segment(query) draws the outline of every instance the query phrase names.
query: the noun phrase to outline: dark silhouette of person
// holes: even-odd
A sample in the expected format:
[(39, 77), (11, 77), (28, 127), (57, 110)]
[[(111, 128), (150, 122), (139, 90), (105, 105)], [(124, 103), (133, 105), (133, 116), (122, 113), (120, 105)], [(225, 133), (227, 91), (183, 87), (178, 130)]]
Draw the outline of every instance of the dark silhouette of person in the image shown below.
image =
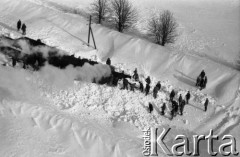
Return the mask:
[(153, 90), (153, 97), (156, 99), (157, 98), (158, 88), (156, 85)]
[(42, 44), (42, 43), (41, 39), (37, 39), (36, 41), (38, 44)]
[(200, 74), (201, 78), (203, 79), (205, 76), (205, 71), (203, 69)]
[(118, 84), (119, 78), (113, 75), (113, 79), (112, 84), (113, 86), (117, 86)]
[(167, 103), (163, 103), (163, 105), (162, 105), (160, 114), (163, 115), (165, 114), (166, 104)]
[(183, 113), (183, 105), (182, 100), (180, 104), (179, 102), (179, 114), (182, 115)]
[(170, 113), (171, 115), (170, 120), (172, 120), (174, 116), (175, 111), (175, 107), (173, 103), (172, 102), (172, 107)]
[(123, 89), (127, 89), (128, 91), (128, 81), (125, 77), (123, 80)]
[(148, 76), (146, 80), (145, 80), (147, 84), (149, 84), (150, 86), (151, 82), (150, 76)]
[(170, 101), (173, 101), (173, 99), (175, 96), (175, 91), (173, 89), (170, 94)]
[(182, 96), (181, 93), (178, 99), (179, 103), (179, 106), (182, 102)]
[(207, 75), (206, 77), (205, 75), (204, 80), (203, 88), (206, 88), (207, 83), (208, 79), (207, 81)]
[(189, 104), (189, 101), (191, 96), (189, 90), (185, 97), (186, 99), (186, 104)]
[(134, 71), (133, 78), (135, 81), (139, 81), (139, 76), (137, 72), (137, 67)]
[(147, 96), (148, 94), (150, 89), (150, 85), (148, 84), (147, 83), (145, 90)]
[(206, 113), (208, 105), (209, 102), (208, 97), (205, 101), (204, 106), (204, 110)]
[(150, 102), (149, 104), (149, 112), (151, 113), (153, 110), (153, 106)]
[(200, 83), (202, 79), (200, 75), (197, 77), (196, 84), (196, 86), (199, 87), (200, 85)]
[(21, 29), (22, 29), (22, 34), (25, 35), (26, 35), (26, 28), (27, 28), (25, 24), (24, 22)]
[(174, 114), (175, 116), (178, 112), (179, 107), (177, 102), (175, 101), (172, 102), (174, 106)]
[(24, 60), (23, 63), (23, 69), (26, 69), (26, 64)]
[(144, 91), (144, 87), (142, 82), (140, 81), (139, 80), (140, 87), (140, 91), (143, 92)]
[(17, 23), (17, 30), (19, 31), (21, 27), (21, 23), (22, 25), (20, 18), (19, 21)]
[(200, 90), (204, 89), (205, 84), (205, 80), (206, 76), (203, 78), (201, 78), (200, 85)]
[(179, 111), (180, 115), (183, 115), (183, 111), (185, 106), (185, 100), (181, 100), (183, 101), (179, 104)]
[(158, 89), (159, 91), (161, 88), (161, 84), (159, 80), (156, 86)]
[(15, 67), (17, 61), (16, 60), (13, 56), (12, 58), (12, 66)]
[(111, 61), (109, 57), (106, 62), (107, 65), (111, 65)]

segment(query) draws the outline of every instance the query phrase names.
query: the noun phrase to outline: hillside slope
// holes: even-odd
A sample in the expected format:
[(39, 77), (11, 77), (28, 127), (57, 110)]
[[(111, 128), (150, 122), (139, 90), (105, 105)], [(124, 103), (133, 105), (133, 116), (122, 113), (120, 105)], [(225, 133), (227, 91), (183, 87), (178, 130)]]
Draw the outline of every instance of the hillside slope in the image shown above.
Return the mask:
[[(43, 5), (34, 0), (21, 0), (17, 1), (1, 0), (0, 17), (0, 31), (13, 37), (22, 36), (16, 29), (16, 21), (20, 19), (27, 24), (27, 36), (36, 39), (40, 38), (45, 43), (59, 48), (77, 56), (89, 57), (93, 59), (97, 58), (103, 62), (110, 56), (114, 65), (130, 73), (136, 67), (143, 78), (150, 74), (154, 82), (160, 80), (164, 82), (165, 91), (161, 93), (159, 98), (155, 103), (159, 105), (167, 99), (170, 90), (174, 88), (185, 94), (188, 89), (194, 95), (186, 109), (185, 115), (170, 121), (165, 117), (160, 116), (156, 110), (153, 115), (149, 115), (146, 110), (147, 103), (155, 100), (138, 93), (129, 93), (121, 90), (103, 86), (98, 86), (86, 83), (73, 84), (73, 79), (67, 89), (56, 90), (50, 83), (54, 82), (58, 85), (65, 81), (69, 82), (66, 71), (62, 72), (47, 66), (44, 72), (34, 73), (9, 67), (0, 67), (1, 73), (0, 81), (1, 133), (1, 154), (7, 156), (20, 154), (24, 156), (84, 156), (137, 156), (141, 156), (142, 147), (141, 130), (145, 127), (169, 124), (177, 129), (202, 134), (208, 133), (210, 129), (214, 129), (218, 134), (233, 133), (239, 142), (240, 108), (240, 76), (239, 72), (217, 60), (213, 60), (205, 56), (187, 53), (177, 53), (177, 49), (167, 48), (156, 45), (144, 40), (114, 31), (93, 23), (93, 29), (97, 45), (97, 50), (86, 46), (86, 41), (88, 30), (88, 21), (80, 16), (63, 12)], [(206, 90), (200, 91), (195, 88), (195, 79), (203, 68), (208, 76), (208, 84)], [(217, 101), (211, 104), (207, 113), (202, 113), (202, 104), (206, 97), (211, 97)], [(52, 71), (57, 71), (52, 75), (48, 75)]]

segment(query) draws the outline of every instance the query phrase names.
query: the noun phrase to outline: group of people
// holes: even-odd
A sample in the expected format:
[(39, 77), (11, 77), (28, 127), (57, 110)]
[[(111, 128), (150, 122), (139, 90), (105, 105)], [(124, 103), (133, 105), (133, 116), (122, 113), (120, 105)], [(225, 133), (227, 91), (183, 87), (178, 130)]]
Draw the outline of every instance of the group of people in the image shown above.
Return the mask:
[[(172, 106), (171, 110), (170, 114), (171, 112), (171, 119), (178, 114), (181, 115), (183, 115), (183, 111), (186, 104), (188, 104), (191, 96), (190, 92), (189, 90), (185, 96), (185, 100), (182, 95), (181, 93), (178, 98), (178, 102), (174, 100), (175, 95), (175, 91), (173, 90), (172, 90), (169, 97), (170, 97), (169, 100)], [(163, 113), (164, 115), (164, 112)]]
[[(133, 91), (137, 88), (143, 93), (145, 93), (145, 95), (148, 95), (150, 91), (151, 86), (151, 80), (149, 75), (146, 79), (145, 78), (146, 84), (145, 89), (143, 83), (143, 82), (139, 80), (139, 76), (138, 74), (137, 67), (134, 71), (132, 76), (125, 74), (124, 75), (124, 71), (122, 71), (121, 76), (114, 76), (114, 73), (112, 77), (113, 77), (110, 82), (112, 82), (112, 84), (116, 86), (118, 83), (118, 81), (122, 79), (123, 81), (123, 87), (120, 89), (124, 89)], [(153, 96), (156, 100), (157, 96), (157, 93), (161, 88), (160, 80), (156, 85), (153, 90)], [(109, 57), (106, 62), (107, 65), (111, 66), (111, 61)], [(135, 82), (132, 82), (128, 81), (128, 78), (132, 78)], [(139, 83), (139, 87), (137, 87), (136, 83)]]
[(201, 91), (203, 89), (206, 88), (207, 82), (207, 77), (204, 70), (202, 70), (202, 71), (198, 77), (197, 78), (196, 82), (196, 86), (200, 88)]
[[(139, 83), (139, 89), (143, 94), (144, 92), (146, 96), (149, 94), (151, 86), (151, 80), (149, 75), (145, 80), (146, 84), (145, 89), (143, 83), (139, 80), (139, 76), (136, 68), (134, 71), (134, 73), (132, 77), (134, 80), (135, 81)], [(130, 85), (130, 90), (133, 91), (134, 91), (135, 88), (137, 88), (136, 85), (136, 83), (133, 83), (129, 82), (125, 77), (123, 80), (123, 89), (127, 89), (129, 88), (125, 88), (129, 85)], [(157, 98), (157, 94), (160, 89), (161, 89), (161, 85), (160, 80), (155, 86), (153, 90), (153, 97), (156, 99)]]
[[(185, 100), (182, 95), (181, 93), (178, 98), (178, 102), (174, 100), (175, 95), (175, 91), (173, 90), (172, 90), (169, 97), (169, 101), (171, 105), (170, 112), (171, 117), (169, 118), (172, 120), (174, 116), (178, 115), (176, 114), (183, 115), (183, 113), (185, 105), (189, 104), (189, 102), (191, 95), (189, 91), (187, 93), (185, 96)], [(160, 113), (161, 115), (165, 115), (166, 105), (166, 103), (163, 103), (162, 107), (161, 105), (161, 109)], [(207, 97), (204, 103), (204, 110), (206, 113), (208, 105), (209, 101), (209, 100)], [(153, 110), (153, 106), (150, 102), (149, 104), (149, 112), (151, 113)]]
[(25, 23), (22, 24), (21, 20), (19, 18), (19, 21), (17, 23), (17, 29), (19, 32), (21, 28), (22, 32), (23, 33), (21, 34), (26, 35), (26, 28), (27, 28)]
[[(173, 89), (170, 93), (169, 97), (169, 101), (171, 104), (171, 109), (170, 113), (171, 115), (171, 119), (178, 114), (181, 115), (183, 115), (184, 108), (186, 104), (189, 104), (189, 101), (191, 97), (190, 91), (188, 91), (184, 98), (183, 98), (182, 94), (180, 94), (177, 101), (174, 99), (176, 94), (174, 90)], [(145, 80), (146, 84), (145, 89), (143, 83), (139, 80), (139, 76), (137, 70), (138, 69), (135, 69), (131, 78), (135, 81), (139, 83), (139, 90), (146, 95), (148, 95), (151, 87), (151, 80), (149, 75)], [(199, 86), (202, 88), (206, 88), (207, 78), (204, 71), (204, 69), (199, 76), (199, 79), (197, 83), (197, 86)], [(133, 91), (134, 91), (135, 88), (137, 88), (135, 84), (128, 81), (126, 77), (123, 77), (123, 85), (122, 89), (124, 89), (128, 90), (129, 89), (128, 87), (130, 86), (130, 90)], [(159, 80), (153, 89), (153, 96), (156, 100), (158, 91), (161, 89), (161, 84)], [(162, 104), (160, 114), (163, 115), (164, 115), (166, 111), (166, 103), (164, 103)], [(205, 101), (204, 105), (204, 109), (205, 113), (207, 111), (207, 107), (209, 102), (208, 97)], [(150, 114), (153, 110), (153, 106), (150, 102), (148, 107)], [(106, 62), (106, 64), (111, 65), (111, 60), (108, 58)], [(124, 74), (124, 71), (121, 73)]]
[[(170, 94), (170, 97), (169, 102), (171, 103), (170, 114), (171, 115), (170, 119), (174, 119), (172, 118), (178, 114), (181, 115), (183, 115), (183, 111), (185, 106), (189, 101), (190, 97), (190, 92), (188, 91), (189, 92), (185, 95), (185, 99), (183, 99), (181, 93), (178, 99), (178, 102), (174, 100), (175, 95), (175, 91), (173, 89)], [(162, 107), (161, 105), (161, 109), (160, 113), (161, 115), (165, 115), (166, 111), (166, 103), (163, 103)], [(150, 114), (153, 110), (153, 106), (150, 102), (148, 107)]]

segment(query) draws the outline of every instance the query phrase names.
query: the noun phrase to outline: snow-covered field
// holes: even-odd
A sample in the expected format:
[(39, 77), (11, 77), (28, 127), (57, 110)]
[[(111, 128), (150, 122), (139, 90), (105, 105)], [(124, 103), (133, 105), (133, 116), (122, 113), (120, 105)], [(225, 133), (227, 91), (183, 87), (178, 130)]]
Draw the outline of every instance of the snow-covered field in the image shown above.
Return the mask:
[[(86, 57), (103, 62), (110, 56), (114, 65), (128, 73), (132, 74), (133, 70), (137, 67), (142, 79), (150, 75), (153, 81), (152, 87), (159, 79), (163, 86), (156, 100), (151, 95), (146, 96), (138, 91), (132, 92), (109, 86), (93, 84), (87, 81), (74, 81), (73, 72), (69, 73), (69, 69), (59, 70), (47, 64), (40, 72), (34, 72), (16, 67), (16, 68), (0, 66), (0, 156), (8, 157), (13, 156), (52, 156), (90, 156), (105, 157), (142, 156), (143, 139), (141, 130), (150, 126), (156, 127), (168, 125), (176, 129), (176, 133), (197, 134), (208, 134), (210, 129), (214, 129), (214, 133), (221, 135), (226, 134), (231, 134), (236, 137), (238, 150), (240, 151), (240, 73), (234, 69), (234, 63), (238, 57), (240, 49), (240, 39), (239, 0), (233, 0), (201, 0), (197, 1), (183, 0), (133, 0), (142, 17), (136, 27), (144, 33), (147, 17), (158, 10), (167, 9), (173, 11), (180, 25), (179, 29), (181, 34), (175, 44), (162, 47), (136, 37), (126, 34), (122, 34), (99, 25), (93, 24), (93, 30), (97, 45), (97, 50), (87, 46), (88, 20), (78, 14), (72, 14), (71, 8), (81, 11), (88, 7), (91, 1), (77, 0), (53, 0), (49, 1), (37, 0), (0, 0), (0, 32), (13, 38), (21, 37), (20, 33), (16, 31), (16, 23), (19, 18), (27, 25), (27, 36), (36, 39), (40, 39), (46, 44), (56, 47), (76, 56)], [(186, 106), (183, 116), (177, 116), (171, 121), (167, 116), (160, 116), (159, 109), (164, 102), (168, 102), (169, 94), (172, 89), (176, 89), (178, 94), (185, 94), (189, 89), (192, 95), (190, 104)], [(197, 90), (195, 86), (195, 80), (203, 68), (209, 78), (207, 88), (201, 91)], [(203, 104), (207, 96), (211, 101), (207, 112), (203, 112)], [(154, 110), (152, 114), (148, 113), (147, 106), (150, 101), (154, 104)], [(206, 147), (201, 147), (201, 156), (206, 157)], [(8, 58), (1, 54), (0, 62), (7, 62)], [(159, 150), (160, 156), (166, 156)]]

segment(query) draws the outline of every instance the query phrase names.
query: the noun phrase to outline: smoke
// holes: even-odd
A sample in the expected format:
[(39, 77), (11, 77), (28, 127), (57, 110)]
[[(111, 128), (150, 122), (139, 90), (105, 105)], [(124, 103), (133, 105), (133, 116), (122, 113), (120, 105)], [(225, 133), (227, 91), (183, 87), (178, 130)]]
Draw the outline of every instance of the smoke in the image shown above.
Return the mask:
[(32, 54), (32, 52), (28, 42), (25, 40), (19, 40), (17, 43), (19, 47), (20, 45), (21, 50), (22, 48), (22, 53), (27, 54)]
[(98, 81), (104, 77), (106, 77), (110, 76), (111, 72), (110, 66), (101, 64), (91, 65), (85, 62), (84, 66), (80, 67), (75, 67), (75, 68), (71, 65), (68, 66), (64, 69), (60, 69), (55, 67), (48, 64), (43, 67), (38, 73), (41, 79), (42, 78), (48, 85), (52, 85), (55, 87), (60, 89), (64, 89), (72, 86), (75, 80), (76, 81), (87, 82), (91, 82), (95, 79), (97, 81)]
[(64, 69), (60, 69), (50, 65), (46, 65), (39, 71), (33, 72), (33, 73), (23, 69), (15, 68), (4, 66), (0, 66), (0, 71), (1, 75), (0, 80), (0, 101), (4, 100), (4, 99), (25, 101), (33, 103), (37, 102), (41, 99), (40, 95), (39, 87), (44, 86), (49, 87), (51, 90), (53, 86), (57, 90), (64, 90), (70, 88), (74, 85), (74, 81), (77, 80), (83, 82), (91, 82), (94, 78), (98, 80), (105, 76), (110, 76), (110, 67), (106, 65), (98, 64), (93, 66), (87, 63), (83, 67), (79, 67), (75, 68), (73, 66), (69, 66)]
[(24, 39), (21, 39), (17, 41), (18, 47), (19, 45), (22, 50), (22, 53), (25, 54), (30, 54), (37, 53), (37, 52), (42, 54), (44, 58), (48, 58), (49, 56), (49, 52), (56, 52), (59, 56), (66, 55), (67, 55), (67, 53), (58, 49), (54, 47), (44, 46), (45, 45), (35, 46), (31, 46), (28, 41)]
[(3, 46), (9, 47), (13, 45), (12, 44), (9, 40), (3, 39), (5, 38), (0, 37), (0, 44), (1, 48)]
[(74, 68), (79, 72), (76, 79), (79, 80), (83, 81), (92, 82), (94, 78), (96, 82), (100, 81), (101, 78), (102, 80), (102, 77), (106, 77), (110, 76), (111, 72), (111, 70), (109, 66), (107, 65), (100, 64), (90, 65), (89, 63), (85, 63), (83, 67), (80, 67)]
[[(101, 80), (101, 79), (105, 77), (109, 77), (111, 74), (111, 70), (110, 66), (102, 64), (96, 64), (92, 65), (86, 62), (84, 64), (82, 67), (80, 66), (73, 67), (70, 60), (70, 65), (68, 66), (64, 69), (60, 69), (46, 63), (45, 64), (41, 69), (40, 71), (34, 72), (34, 74), (38, 75), (38, 78), (42, 78), (49, 86), (52, 85), (58, 88), (65, 88), (71, 86), (75, 80), (85, 82), (93, 82), (93, 80), (97, 82)], [(51, 52), (55, 52), (57, 53), (53, 55), (59, 56), (66, 55), (66, 53), (53, 47), (45, 46), (46, 45), (34, 46), (30, 45), (29, 41), (24, 39), (20, 39), (15, 42), (15, 47), (16, 46), (22, 50), (22, 55), (27, 54), (41, 53), (43, 57), (47, 59), (49, 57), (49, 53)]]

